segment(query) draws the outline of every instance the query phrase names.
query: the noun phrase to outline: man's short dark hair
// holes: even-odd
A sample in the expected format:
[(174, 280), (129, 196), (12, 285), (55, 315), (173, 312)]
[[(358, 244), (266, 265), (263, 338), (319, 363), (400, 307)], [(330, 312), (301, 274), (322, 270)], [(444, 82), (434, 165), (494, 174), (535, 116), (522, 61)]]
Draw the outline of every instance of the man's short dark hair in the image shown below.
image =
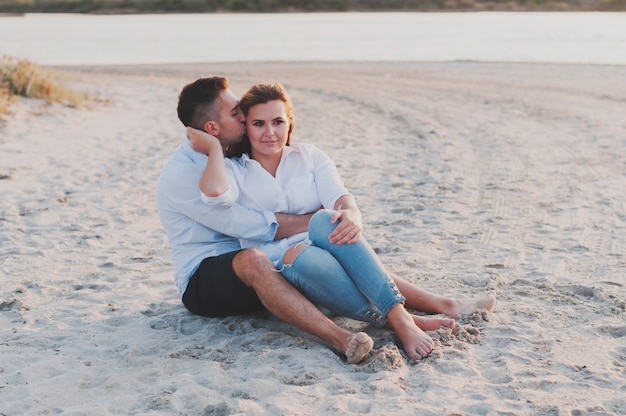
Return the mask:
[(229, 81), (224, 77), (216, 76), (199, 79), (183, 87), (179, 95), (177, 110), (178, 116), (183, 125), (192, 127), (202, 130), (205, 123), (211, 120), (219, 121), (219, 114), (217, 110), (216, 102), (221, 92), (229, 88)]

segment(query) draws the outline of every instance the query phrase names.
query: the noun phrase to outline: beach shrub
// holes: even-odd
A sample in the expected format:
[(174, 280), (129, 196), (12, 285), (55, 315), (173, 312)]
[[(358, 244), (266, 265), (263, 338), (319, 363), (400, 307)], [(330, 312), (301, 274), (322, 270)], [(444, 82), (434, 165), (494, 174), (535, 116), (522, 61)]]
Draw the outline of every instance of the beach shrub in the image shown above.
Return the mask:
[(32, 61), (7, 56), (3, 56), (0, 60), (0, 114), (7, 114), (10, 106), (18, 97), (36, 98), (43, 99), (50, 103), (57, 102), (72, 107), (80, 107), (85, 105), (88, 100), (87, 94), (74, 91), (63, 86), (53, 72), (40, 67)]

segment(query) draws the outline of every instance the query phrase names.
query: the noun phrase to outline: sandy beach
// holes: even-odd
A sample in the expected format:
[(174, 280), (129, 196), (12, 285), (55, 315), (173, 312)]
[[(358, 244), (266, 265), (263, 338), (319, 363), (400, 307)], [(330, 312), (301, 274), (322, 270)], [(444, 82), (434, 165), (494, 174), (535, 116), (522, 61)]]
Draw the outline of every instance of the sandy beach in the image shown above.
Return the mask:
[[(454, 63), (261, 63), (58, 68), (71, 86), (98, 97), (90, 109), (74, 109), (22, 99), (0, 130), (0, 415), (605, 415), (626, 415), (626, 66)], [(369, 333), (376, 347), (363, 364), (351, 365), (329, 346), (267, 314), (216, 319), (193, 316), (181, 304), (174, 282), (167, 240), (154, 206), (155, 184), (162, 165), (185, 135), (174, 111), (181, 86), (210, 73), (228, 76), (238, 96), (255, 82), (280, 80), (290, 93), (296, 107), (295, 141), (315, 143), (331, 156), (363, 211), (366, 236), (389, 269), (434, 292), (464, 299), (493, 290), (499, 299), (492, 313), (481, 311), (458, 320), (455, 330), (430, 332), (436, 343), (435, 351), (421, 362), (408, 361), (391, 332), (341, 317), (335, 320), (344, 327)]]

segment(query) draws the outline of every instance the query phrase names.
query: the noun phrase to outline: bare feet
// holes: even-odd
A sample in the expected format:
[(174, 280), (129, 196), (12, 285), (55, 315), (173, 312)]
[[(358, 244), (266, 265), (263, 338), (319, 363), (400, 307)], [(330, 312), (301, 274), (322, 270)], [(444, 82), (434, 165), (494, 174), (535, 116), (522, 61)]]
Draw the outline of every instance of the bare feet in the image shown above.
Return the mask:
[(412, 327), (408, 326), (403, 330), (396, 330), (396, 332), (402, 342), (404, 350), (411, 359), (415, 360), (419, 360), (427, 357), (434, 347), (434, 342), (431, 337), (426, 334), (419, 328), (413, 325)]
[(417, 327), (424, 331), (433, 331), (437, 330), (441, 328), (448, 328), (450, 329), (454, 327), (455, 323), (455, 319), (446, 318), (430, 317), (415, 315), (411, 314), (412, 317)]
[(472, 299), (456, 299), (452, 300), (452, 304), (450, 310), (445, 312), (449, 317), (458, 318), (472, 313), (479, 309), (484, 309), (491, 311), (495, 305), (496, 301), (496, 297), (494, 293), (489, 293), (480, 297)]
[(350, 364), (355, 364), (363, 360), (364, 357), (370, 352), (373, 347), (374, 343), (372, 339), (367, 334), (363, 332), (359, 332), (349, 339), (347, 348), (345, 352), (347, 359)]
[(419, 360), (428, 356), (434, 347), (434, 341), (416, 325), (412, 315), (408, 313), (402, 304), (397, 304), (388, 312), (388, 323), (394, 330), (400, 339), (403, 346), (404, 350), (409, 357), (414, 360)]

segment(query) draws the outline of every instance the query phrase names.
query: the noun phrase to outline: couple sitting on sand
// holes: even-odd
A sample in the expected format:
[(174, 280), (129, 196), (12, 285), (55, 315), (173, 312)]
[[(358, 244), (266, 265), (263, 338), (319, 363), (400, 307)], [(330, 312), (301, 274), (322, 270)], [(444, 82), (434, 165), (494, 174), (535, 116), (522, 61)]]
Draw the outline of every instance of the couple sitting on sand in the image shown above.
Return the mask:
[[(482, 307), (489, 310), (495, 305), (495, 295), (488, 294), (472, 299), (450, 299), (430, 293), (397, 276), (390, 276), (363, 236), (361, 214), (353, 197), (344, 186), (331, 159), (314, 145), (290, 142), (294, 125), (292, 104), (284, 88), (279, 83), (254, 85), (238, 100), (231, 90), (227, 79), (216, 76), (199, 79), (183, 88), (179, 96), (178, 117), (187, 128), (187, 136), (163, 168), (157, 187), (157, 209), (169, 238), (176, 281), (185, 307), (194, 314), (217, 317), (268, 310), (282, 320), (324, 340), (344, 353), (349, 364), (361, 362), (373, 347), (373, 340), (364, 332), (353, 333), (337, 325), (317, 308), (322, 306), (335, 314), (367, 322), (377, 327), (387, 327), (396, 332), (407, 355), (415, 360), (426, 357), (434, 347), (433, 339), (423, 331), (454, 327), (454, 319)], [(407, 309), (445, 315), (451, 318), (428, 317), (411, 314)]]

